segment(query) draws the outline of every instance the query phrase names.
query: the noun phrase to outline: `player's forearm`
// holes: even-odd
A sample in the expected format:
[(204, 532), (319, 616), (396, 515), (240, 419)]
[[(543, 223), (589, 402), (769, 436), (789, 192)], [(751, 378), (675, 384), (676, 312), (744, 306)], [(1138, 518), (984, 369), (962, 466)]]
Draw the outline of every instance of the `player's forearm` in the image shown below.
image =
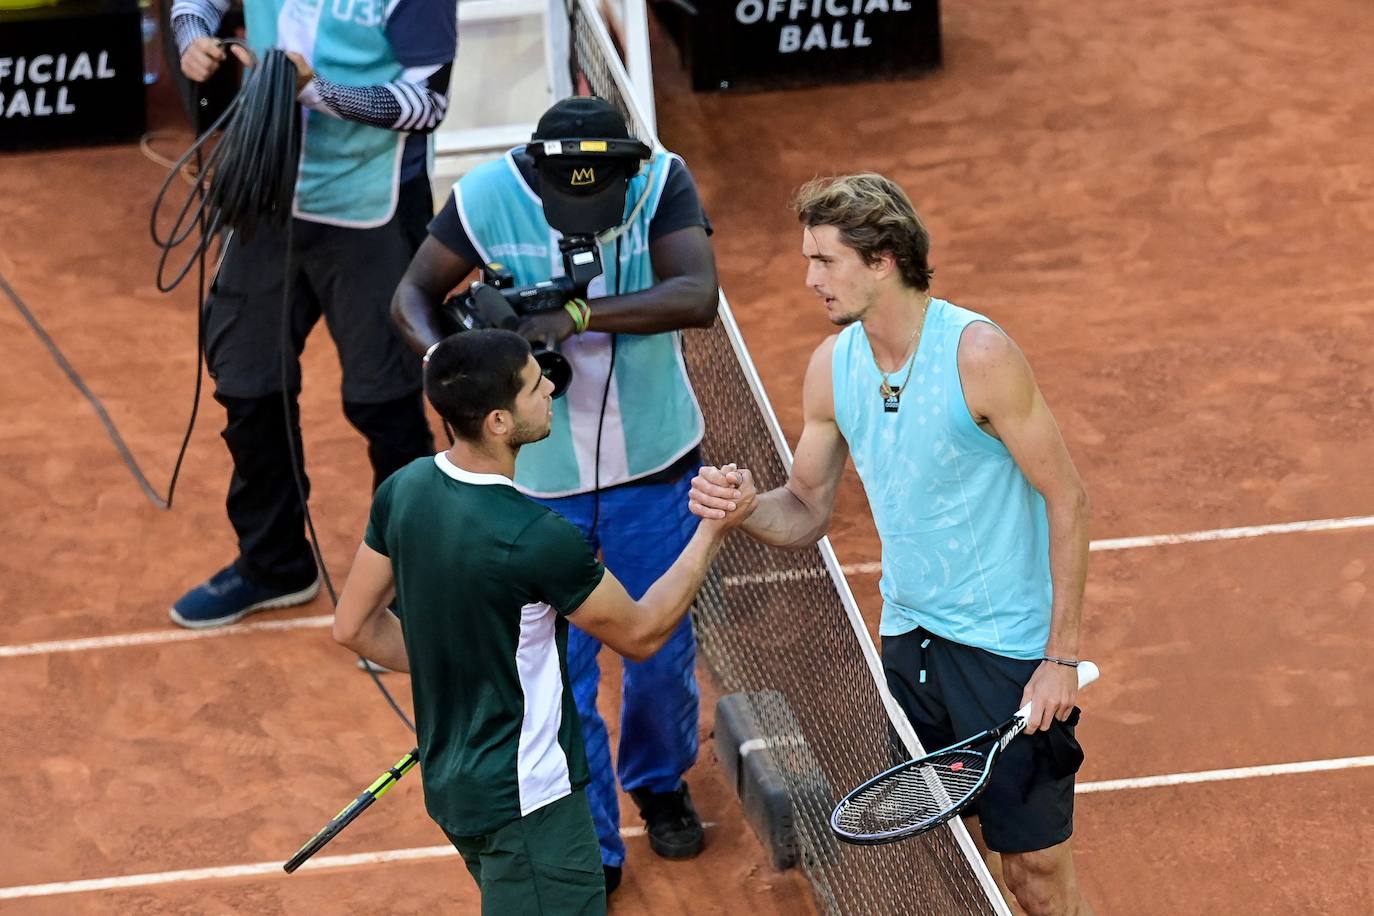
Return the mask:
[(1050, 559), (1053, 599), (1049, 638), (1045, 648), (1045, 655), (1075, 659), (1079, 657), (1079, 634), (1089, 552), (1090, 503), (1086, 490), (1079, 487), (1074, 492), (1047, 504), (1050, 534)]
[(334, 637), (337, 642), (359, 655), (395, 671), (408, 672), (409, 666), (400, 621), (388, 607), (380, 607), (351, 626), (343, 618), (335, 616)]
[(708, 523), (699, 525), (696, 533), (671, 567), (648, 590), (637, 602), (640, 609), (634, 639), (638, 660), (643, 660), (658, 650), (677, 626), (693, 602), (722, 543), (724, 535), (716, 526)]
[(788, 487), (784, 486), (758, 496), (757, 510), (742, 524), (742, 530), (751, 537), (768, 545), (788, 549), (801, 549), (815, 544), (828, 530), (831, 514), (828, 509), (804, 500)]

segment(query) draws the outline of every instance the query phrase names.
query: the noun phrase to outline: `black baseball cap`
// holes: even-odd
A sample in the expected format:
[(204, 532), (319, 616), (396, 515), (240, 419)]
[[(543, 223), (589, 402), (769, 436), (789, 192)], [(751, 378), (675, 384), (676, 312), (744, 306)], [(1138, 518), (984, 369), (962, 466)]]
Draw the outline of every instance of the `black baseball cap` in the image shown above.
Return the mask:
[(638, 160), (650, 157), (650, 149), (630, 136), (624, 117), (605, 100), (591, 96), (566, 98), (553, 105), (540, 119), (525, 151), (534, 159), (540, 179), (539, 193), (548, 223), (565, 234), (596, 234), (619, 224), (623, 215), (628, 180), (638, 171)]
[(628, 139), (630, 135), (624, 118), (616, 108), (603, 99), (593, 96), (575, 96), (561, 100), (548, 109), (541, 117), (531, 138), (535, 141), (545, 140), (595, 138), (612, 139)]

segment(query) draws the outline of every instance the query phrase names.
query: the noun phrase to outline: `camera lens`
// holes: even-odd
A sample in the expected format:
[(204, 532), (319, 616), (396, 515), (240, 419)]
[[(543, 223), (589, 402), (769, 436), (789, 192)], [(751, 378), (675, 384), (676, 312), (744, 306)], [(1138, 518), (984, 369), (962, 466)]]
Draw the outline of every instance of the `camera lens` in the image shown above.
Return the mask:
[(554, 398), (561, 397), (566, 391), (572, 379), (572, 368), (567, 359), (559, 352), (545, 348), (537, 343), (534, 347), (534, 357), (543, 375), (553, 383), (554, 387), (552, 394)]

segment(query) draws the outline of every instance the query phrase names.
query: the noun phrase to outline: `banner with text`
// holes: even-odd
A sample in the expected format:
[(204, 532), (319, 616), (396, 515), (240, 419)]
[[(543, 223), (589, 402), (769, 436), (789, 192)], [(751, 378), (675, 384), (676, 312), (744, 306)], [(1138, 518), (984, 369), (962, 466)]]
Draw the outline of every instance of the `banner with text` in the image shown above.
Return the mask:
[(136, 2), (117, 0), (77, 0), (41, 10), (0, 12), (0, 149), (29, 148), (87, 142), (104, 142), (138, 138), (145, 126), (141, 30)]
[(692, 39), (693, 84), (699, 90), (762, 88), (888, 78), (917, 73), (939, 67), (941, 60), (938, 0), (709, 0), (699, 4)]

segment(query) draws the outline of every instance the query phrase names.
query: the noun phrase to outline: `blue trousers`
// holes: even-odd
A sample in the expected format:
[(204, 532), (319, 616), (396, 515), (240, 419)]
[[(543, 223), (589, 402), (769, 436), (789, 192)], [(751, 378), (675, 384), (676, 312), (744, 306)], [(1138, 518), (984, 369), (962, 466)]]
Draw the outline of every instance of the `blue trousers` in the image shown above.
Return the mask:
[[(570, 620), (568, 647), (569, 676), (580, 717), (591, 778), (587, 791), (604, 865), (621, 866), (625, 859), (625, 847), (621, 837), (616, 775), (625, 790), (645, 789), (656, 792), (674, 791), (697, 758), (699, 697), (695, 674), (696, 644), (690, 618), (684, 618), (662, 648), (645, 662), (624, 661), (620, 734), (616, 768), (612, 770), (607, 727), (597, 708), (600, 642), (575, 627), (575, 614)], [(643, 485), (627, 485), (600, 492), (597, 512), (592, 493), (539, 501), (576, 524), (631, 596), (638, 599), (670, 567), (695, 532), (697, 520), (687, 509), (692, 471), (675, 481)]]

